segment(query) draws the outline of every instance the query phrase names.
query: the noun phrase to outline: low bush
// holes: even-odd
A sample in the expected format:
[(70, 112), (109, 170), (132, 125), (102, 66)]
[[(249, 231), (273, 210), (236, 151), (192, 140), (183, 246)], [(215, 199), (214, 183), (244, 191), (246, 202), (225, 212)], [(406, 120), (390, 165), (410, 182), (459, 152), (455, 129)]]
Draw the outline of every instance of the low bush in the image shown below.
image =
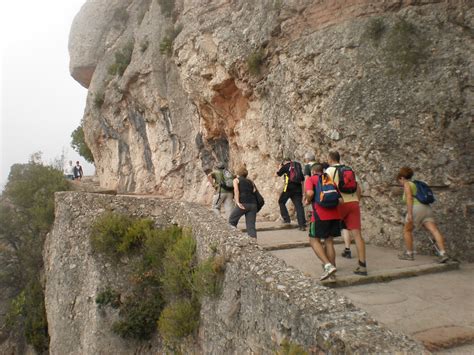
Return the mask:
[(174, 40), (179, 34), (182, 30), (183, 29), (183, 25), (181, 24), (176, 25), (176, 26), (169, 28), (166, 32), (165, 36), (160, 43), (160, 52), (161, 54), (170, 56), (172, 53), (172, 49)]
[(99, 304), (99, 307), (111, 306), (113, 308), (119, 308), (120, 304), (120, 294), (109, 287), (106, 288), (106, 289), (98, 294), (95, 301), (98, 306)]
[(264, 51), (260, 49), (254, 52), (248, 56), (247, 60), (247, 64), (248, 70), (251, 75), (259, 75), (261, 71), (261, 67), (263, 63), (264, 57)]
[(120, 310), (120, 320), (112, 324), (112, 331), (122, 337), (128, 339), (149, 340), (154, 333), (157, 327), (157, 320), (159, 319), (164, 303), (159, 294), (136, 294), (126, 300)]
[(277, 355), (308, 355), (308, 352), (304, 350), (301, 346), (295, 343), (291, 342), (286, 339), (284, 339), (281, 344), (280, 347), (279, 352), (278, 350)]
[(123, 241), (128, 230), (132, 226), (133, 220), (128, 216), (111, 212), (108, 212), (103, 215), (93, 224), (90, 236), (91, 247), (96, 252), (111, 256), (120, 256), (126, 250), (123, 246)]
[(105, 94), (103, 91), (99, 91), (94, 94), (94, 104), (97, 109), (100, 109), (102, 106), (105, 100)]
[(122, 76), (129, 64), (130, 64), (134, 46), (133, 42), (129, 42), (128, 44), (124, 46), (121, 50), (115, 53), (115, 62), (109, 66), (108, 71), (109, 75), (117, 75)]
[(188, 299), (182, 299), (167, 305), (162, 312), (158, 322), (158, 326), (160, 334), (166, 343), (173, 346), (182, 339), (194, 333), (197, 329), (199, 325), (199, 320), (200, 304), (195, 301)]

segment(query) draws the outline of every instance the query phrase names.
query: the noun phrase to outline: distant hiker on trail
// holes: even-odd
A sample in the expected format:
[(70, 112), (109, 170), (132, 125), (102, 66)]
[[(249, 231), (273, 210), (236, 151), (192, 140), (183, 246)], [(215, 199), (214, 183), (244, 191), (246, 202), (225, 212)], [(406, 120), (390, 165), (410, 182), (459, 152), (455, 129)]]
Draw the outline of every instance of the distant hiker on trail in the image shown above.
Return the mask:
[(66, 179), (70, 180), (74, 180), (74, 173), (73, 168), (72, 161), (69, 161), (68, 164), (65, 165), (63, 172)]
[(77, 180), (81, 180), (83, 176), (83, 171), (82, 167), (79, 162), (80, 161), (76, 161), (76, 164), (73, 169), (74, 179)]
[(295, 207), (299, 228), (301, 230), (306, 230), (306, 222), (302, 200), (303, 195), (302, 184), (304, 180), (301, 164), (286, 157), (283, 162), (280, 164), (279, 169), (276, 173), (277, 176), (283, 176), (285, 180), (283, 191), (280, 196), (278, 202), (279, 203), (281, 216), (284, 224), (290, 224), (291, 222), (289, 214), (286, 206), (286, 202), (291, 199)]
[(257, 190), (255, 185), (251, 180), (247, 178), (248, 172), (245, 167), (240, 167), (237, 171), (237, 177), (233, 180), (234, 192), (234, 198), (236, 205), (232, 211), (229, 218), (229, 222), (232, 226), (236, 227), (241, 217), (245, 214), (246, 227), (247, 233), (250, 237), (255, 238), (257, 237), (256, 226), (256, 217), (258, 210), (256, 194)]
[[(340, 215), (337, 207), (342, 201), (341, 196), (336, 185), (332, 180), (329, 175), (323, 172), (323, 166), (318, 163), (313, 165), (312, 170), (312, 176), (306, 179), (305, 186), (305, 203), (312, 205), (313, 211), (310, 224), (309, 239), (311, 247), (323, 264), (324, 270), (320, 278), (322, 280), (326, 279), (336, 272), (335, 251), (333, 242), (333, 238), (340, 236)], [(324, 245), (320, 242), (324, 239)]]
[(234, 186), (233, 184), (234, 176), (226, 167), (224, 162), (218, 162), (214, 170), (207, 176), (208, 180), (214, 187), (215, 191), (212, 202), (212, 210), (218, 215), (220, 215), (221, 207), (223, 204), (227, 218), (231, 211), (234, 206), (233, 199), (233, 194)]
[(361, 190), (359, 185), (356, 181), (355, 174), (351, 168), (340, 163), (340, 155), (336, 150), (328, 153), (328, 163), (331, 165), (326, 169), (326, 173), (330, 176), (337, 185), (343, 199), (343, 203), (338, 205), (338, 209), (345, 228), (349, 231), (356, 244), (358, 259), (358, 265), (353, 272), (359, 275), (367, 275), (366, 256), (366, 251), (365, 242), (361, 234), (361, 218), (359, 201), (361, 196)]
[(439, 256), (439, 263), (443, 263), (448, 262), (449, 258), (445, 250), (444, 238), (436, 225), (432, 209), (430, 203), (434, 203), (434, 197), (430, 188), (425, 183), (417, 181), (411, 181), (415, 171), (408, 167), (402, 167), (397, 175), (397, 181), (402, 185), (404, 190), (403, 199), (407, 207), (407, 212), (403, 231), (406, 251), (399, 255), (399, 259), (406, 260), (414, 260), (413, 245), (413, 230), (422, 226), (431, 233), (435, 240)]

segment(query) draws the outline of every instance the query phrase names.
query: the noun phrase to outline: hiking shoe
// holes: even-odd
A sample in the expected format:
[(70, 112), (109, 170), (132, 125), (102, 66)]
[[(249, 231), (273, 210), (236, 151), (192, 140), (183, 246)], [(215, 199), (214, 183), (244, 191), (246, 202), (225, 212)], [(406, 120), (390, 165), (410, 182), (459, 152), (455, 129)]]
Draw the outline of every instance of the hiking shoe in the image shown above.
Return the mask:
[(301, 231), (306, 231), (306, 226), (300, 226), (297, 228)]
[(326, 279), (337, 271), (337, 270), (332, 264), (328, 264), (324, 266), (324, 271), (321, 276), (320, 279), (321, 281)]
[(344, 250), (341, 255), (342, 257), (346, 258), (351, 259), (351, 250), (349, 249), (344, 249)]
[(409, 254), (406, 252), (403, 253), (398, 255), (398, 258), (401, 260), (409, 260), (413, 261), (414, 260), (414, 256), (413, 254)]
[(354, 274), (360, 275), (367, 276), (367, 268), (363, 266), (358, 265), (356, 269), (354, 270), (353, 271)]
[(438, 262), (441, 263), (445, 263), (450, 259), (448, 255), (446, 254), (442, 255), (441, 254), (438, 258)]

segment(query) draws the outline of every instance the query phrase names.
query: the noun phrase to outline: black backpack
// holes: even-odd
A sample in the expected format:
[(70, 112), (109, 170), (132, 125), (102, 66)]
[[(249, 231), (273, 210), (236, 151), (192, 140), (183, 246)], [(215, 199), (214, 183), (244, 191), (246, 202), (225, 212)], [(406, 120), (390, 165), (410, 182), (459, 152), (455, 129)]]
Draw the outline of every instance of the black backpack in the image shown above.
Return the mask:
[(291, 161), (290, 164), (288, 178), (289, 176), (289, 181), (295, 183), (300, 183), (304, 180), (304, 176), (303, 176), (301, 164), (297, 162)]

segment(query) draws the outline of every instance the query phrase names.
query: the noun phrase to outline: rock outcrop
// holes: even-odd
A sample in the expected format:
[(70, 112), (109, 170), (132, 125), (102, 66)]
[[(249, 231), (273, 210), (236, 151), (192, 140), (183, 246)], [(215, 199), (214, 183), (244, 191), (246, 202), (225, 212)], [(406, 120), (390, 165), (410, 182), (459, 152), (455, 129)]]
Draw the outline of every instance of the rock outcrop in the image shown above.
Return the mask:
[(165, 353), (157, 336), (149, 342), (126, 341), (111, 332), (111, 323), (118, 318), (118, 310), (100, 308), (95, 302), (97, 295), (107, 287), (126, 292), (130, 287), (131, 263), (125, 259), (116, 265), (92, 251), (89, 240), (91, 225), (104, 211), (114, 211), (134, 216), (151, 218), (157, 226), (166, 226), (171, 223), (191, 228), (197, 243), (197, 253), (200, 260), (204, 260), (214, 252), (227, 258), (221, 296), (216, 299), (207, 299), (203, 301), (199, 331), (194, 339), (183, 342), (183, 354), (273, 354), (284, 338), (315, 353), (393, 353), (397, 352), (422, 353), (425, 348), (414, 340), (386, 329), (335, 291), (324, 287), (259, 247), (252, 239), (215, 217), (213, 213), (196, 204), (149, 197), (117, 196), (75, 192), (56, 193), (56, 217), (52, 232), (47, 237), (44, 256), (46, 281), (45, 290), (45, 301), (50, 339), (50, 354), (158, 354)]
[[(86, 140), (93, 153), (102, 186), (122, 192), (153, 193), (182, 200), (208, 202), (212, 191), (204, 176), (218, 160), (227, 160), (232, 168), (245, 163), (267, 202), (262, 214), (274, 219), (278, 216), (277, 197), (282, 182), (273, 175), (280, 160), (287, 155), (300, 160), (306, 151), (313, 151), (323, 160), (330, 149), (338, 149), (346, 163), (354, 167), (363, 185), (365, 198), (363, 203), (364, 233), (371, 242), (399, 246), (401, 233), (402, 207), (394, 176), (400, 166), (409, 165), (416, 169), (417, 177), (437, 187), (438, 202), (435, 208), (450, 251), (462, 259), (474, 261), (473, 213), (474, 173), (473, 145), (474, 89), (474, 9), (471, 1), (401, 0), (382, 1), (274, 0), (251, 1), (137, 0), (89, 0), (75, 19), (70, 35), (71, 73), (89, 92), (84, 118)], [(421, 242), (420, 250), (429, 248)]]

